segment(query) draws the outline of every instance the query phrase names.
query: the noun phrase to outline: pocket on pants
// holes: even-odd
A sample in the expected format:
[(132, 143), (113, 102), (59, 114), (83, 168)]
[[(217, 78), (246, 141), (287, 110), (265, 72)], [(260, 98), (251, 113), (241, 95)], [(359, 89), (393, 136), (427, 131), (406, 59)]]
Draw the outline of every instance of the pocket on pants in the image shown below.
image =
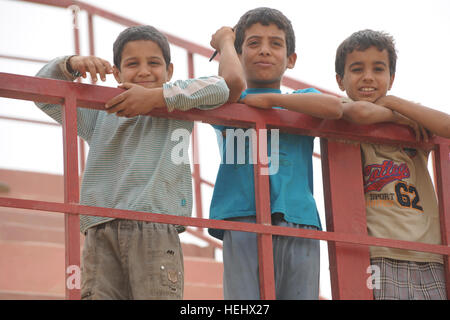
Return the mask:
[(160, 268), (160, 272), (161, 286), (167, 290), (168, 294), (173, 295), (178, 295), (182, 294), (183, 280), (183, 273), (180, 267), (175, 263), (166, 261), (161, 264)]
[(145, 226), (146, 230), (146, 236), (148, 245), (147, 250), (147, 257), (145, 262), (148, 266), (150, 283), (153, 299), (182, 299), (184, 287), (184, 277), (183, 258), (181, 246), (178, 235), (174, 227), (170, 225), (149, 224)]

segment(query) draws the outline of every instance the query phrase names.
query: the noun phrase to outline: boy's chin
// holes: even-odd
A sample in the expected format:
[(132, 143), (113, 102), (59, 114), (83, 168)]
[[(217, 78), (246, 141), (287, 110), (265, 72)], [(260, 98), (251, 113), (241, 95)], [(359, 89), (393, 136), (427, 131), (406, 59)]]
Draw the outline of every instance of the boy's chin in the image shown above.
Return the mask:
[(363, 97), (358, 100), (363, 101), (364, 101), (372, 103), (375, 103), (378, 99), (378, 97), (374, 98)]
[(364, 101), (372, 103), (375, 103), (377, 101), (379, 97), (377, 96), (368, 97), (366, 96), (356, 96), (352, 97), (348, 97), (354, 101)]
[(155, 82), (138, 82), (140, 83), (135, 83), (135, 84), (145, 88), (148, 89), (158, 88), (162, 87), (162, 84)]

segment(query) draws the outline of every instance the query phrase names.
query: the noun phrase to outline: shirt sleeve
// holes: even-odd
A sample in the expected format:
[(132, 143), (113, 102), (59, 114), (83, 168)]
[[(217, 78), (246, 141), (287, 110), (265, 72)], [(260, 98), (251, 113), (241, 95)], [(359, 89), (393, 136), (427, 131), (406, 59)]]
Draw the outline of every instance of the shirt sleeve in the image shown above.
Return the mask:
[(320, 93), (318, 94), (322, 93), (318, 90), (314, 88), (307, 88), (305, 89), (301, 89), (293, 91), (292, 93)]
[[(72, 81), (76, 78), (67, 70), (66, 65), (67, 59), (71, 56), (65, 56), (63, 57), (59, 57), (51, 61), (47, 64), (37, 73), (37, 77), (47, 78), (59, 80), (65, 80)], [(89, 142), (92, 134), (94, 130), (99, 110), (81, 108), (77, 108), (77, 127), (78, 135), (88, 142)], [(53, 119), (62, 125), (62, 105), (43, 103), (35, 103), (39, 108)]]
[(186, 111), (190, 109), (195, 108), (206, 110), (215, 108), (227, 102), (229, 95), (229, 90), (223, 78), (218, 76), (213, 76), (209, 77), (201, 77), (196, 79), (180, 80), (170, 83), (165, 83), (163, 86), (163, 93), (169, 112), (176, 110)]

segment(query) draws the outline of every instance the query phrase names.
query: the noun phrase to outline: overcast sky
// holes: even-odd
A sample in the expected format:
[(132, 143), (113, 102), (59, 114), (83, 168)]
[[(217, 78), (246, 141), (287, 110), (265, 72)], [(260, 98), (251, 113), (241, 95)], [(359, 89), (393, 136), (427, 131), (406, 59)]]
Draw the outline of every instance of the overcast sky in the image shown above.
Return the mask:
[[(417, 1), (381, 0), (369, 2), (359, 0), (269, 1), (255, 0), (235, 1), (194, 0), (190, 1), (90, 0), (85, 2), (102, 8), (144, 24), (150, 24), (163, 31), (207, 47), (213, 33), (223, 25), (233, 26), (244, 12), (255, 7), (266, 6), (279, 9), (291, 20), (296, 33), (297, 63), (295, 68), (286, 72), (289, 76), (328, 90), (340, 93), (335, 81), (334, 58), (337, 46), (353, 32), (367, 28), (389, 32), (396, 40), (398, 53), (397, 72), (393, 88), (390, 93), (445, 112), (450, 113), (448, 94), (450, 67), (450, 0)], [(11, 0), (0, 0), (0, 55), (15, 55), (49, 60), (54, 57), (74, 53), (71, 11)], [(61, 129), (0, 120), (0, 168), (9, 168), (62, 174)], [(214, 182), (220, 160), (212, 129), (207, 125), (200, 125), (200, 132), (202, 160), (202, 174), (207, 180)], [(94, 18), (96, 54), (112, 62), (112, 43), (123, 27), (109, 22), (101, 18)], [(50, 120), (31, 103), (0, 99), (0, 115), (46, 120)], [(34, 76), (42, 64), (0, 59), (0, 71)], [(172, 46), (172, 53), (175, 70), (173, 80), (187, 78), (186, 55), (183, 49)], [(208, 63), (206, 58), (195, 57), (196, 76), (217, 74), (217, 62)], [(324, 226), (321, 182), (320, 161), (315, 161), (315, 194)], [(88, 54), (86, 26), (86, 17), (83, 13), (79, 19), (82, 44), (82, 54)], [(204, 188), (204, 214), (208, 214), (211, 189)], [(326, 251), (322, 249), (322, 274), (326, 273)], [(322, 294), (329, 297), (329, 286), (321, 284)], [(116, 86), (111, 76), (105, 85)], [(317, 138), (315, 151), (319, 152)]]

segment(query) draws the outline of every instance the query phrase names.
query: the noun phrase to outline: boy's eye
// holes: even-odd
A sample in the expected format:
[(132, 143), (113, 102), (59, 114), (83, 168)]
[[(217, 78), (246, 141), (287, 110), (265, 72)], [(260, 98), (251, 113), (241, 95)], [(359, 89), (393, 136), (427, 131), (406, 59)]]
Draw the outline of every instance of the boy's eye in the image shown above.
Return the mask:
[(350, 70), (352, 71), (350, 72), (362, 72), (362, 68), (354, 68)]
[(381, 67), (378, 67), (374, 69), (376, 70), (374, 71), (379, 72), (383, 72), (385, 69)]

